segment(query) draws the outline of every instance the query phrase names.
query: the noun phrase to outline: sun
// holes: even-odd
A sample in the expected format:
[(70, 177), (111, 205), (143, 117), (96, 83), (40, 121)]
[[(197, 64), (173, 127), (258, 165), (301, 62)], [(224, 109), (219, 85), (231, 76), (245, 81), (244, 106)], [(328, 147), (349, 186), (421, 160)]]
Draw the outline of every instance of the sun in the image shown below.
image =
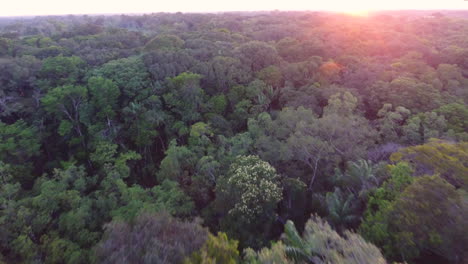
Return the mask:
[(366, 17), (369, 16), (369, 15), (371, 11), (370, 10), (366, 10), (362, 9), (360, 10), (352, 10), (344, 11), (344, 13), (352, 16)]
[(335, 5), (334, 8), (335, 11), (341, 13), (346, 14), (352, 16), (357, 16), (364, 17), (368, 16), (374, 11), (382, 8), (384, 6), (380, 3), (381, 4), (374, 2), (376, 1), (364, 0), (357, 0), (353, 1), (348, 1), (344, 2), (344, 1), (339, 5)]

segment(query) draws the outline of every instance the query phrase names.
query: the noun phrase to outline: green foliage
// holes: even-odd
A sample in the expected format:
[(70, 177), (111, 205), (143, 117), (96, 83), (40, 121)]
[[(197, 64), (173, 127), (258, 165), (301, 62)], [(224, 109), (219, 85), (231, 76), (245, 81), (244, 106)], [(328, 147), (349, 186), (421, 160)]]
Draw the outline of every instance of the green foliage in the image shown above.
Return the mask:
[(149, 74), (141, 58), (137, 57), (130, 57), (111, 61), (104, 64), (100, 67), (91, 73), (96, 76), (112, 80), (119, 88), (121, 94), (123, 95), (121, 100), (122, 100), (124, 106), (135, 99), (139, 101), (150, 96), (149, 90), (151, 90), (152, 86)]
[(396, 242), (395, 234), (393, 232), (389, 216), (394, 206), (394, 202), (397, 198), (413, 181), (412, 170), (407, 163), (401, 162), (395, 165), (389, 165), (389, 167), (391, 178), (384, 182), (384, 184), (375, 191), (369, 198), (363, 221), (360, 227), (360, 232), (364, 238), (383, 249), (384, 252), (387, 257), (397, 257), (402, 249), (406, 247), (400, 247)]
[(344, 229), (354, 225), (359, 219), (358, 212), (357, 213), (358, 206), (356, 197), (351, 193), (347, 195), (342, 193), (342, 192), (338, 187), (332, 192), (327, 193), (325, 199), (328, 211), (327, 220), (334, 226), (336, 230), (340, 231)]
[(180, 48), (184, 45), (184, 41), (176, 35), (172, 35), (160, 34), (155, 37), (148, 42), (145, 46), (145, 50), (148, 51), (162, 49), (176, 49)]
[(161, 181), (165, 179), (169, 179), (174, 180), (180, 182), (184, 182), (186, 178), (190, 176), (190, 171), (193, 170), (194, 154), (190, 149), (185, 146), (177, 146), (175, 141), (171, 141), (171, 142), (166, 153), (165, 158), (161, 161), (160, 168), (157, 178)]
[(200, 117), (200, 113), (199, 108), (203, 101), (203, 95), (204, 93), (199, 84), (201, 77), (200, 75), (186, 72), (179, 75), (173, 78), (169, 79), (168, 92), (163, 95), (164, 102), (171, 111), (176, 115), (178, 119), (184, 122), (192, 122), (198, 120)]
[(468, 223), (466, 217), (467, 208), (466, 197), (455, 189), (455, 187), (438, 176), (423, 176), (414, 181), (397, 199), (390, 214), (390, 221), (398, 228), (394, 233), (399, 247), (410, 253), (404, 257), (409, 260), (412, 257), (417, 256), (419, 252), (426, 250), (432, 251), (455, 263), (463, 262), (467, 255), (464, 245), (468, 243), (464, 228)]
[(40, 139), (37, 134), (37, 128), (30, 126), (23, 120), (19, 120), (10, 125), (0, 122), (0, 160), (7, 163), (18, 165), (29, 162), (31, 162), (32, 157), (39, 155)]
[(454, 143), (442, 140), (432, 139), (427, 144), (409, 147), (402, 149), (391, 156), (392, 160), (397, 162), (401, 160), (412, 162), (418, 175), (429, 174), (438, 174), (445, 179), (454, 185), (462, 187), (466, 190), (468, 182), (468, 168), (464, 161), (468, 160), (468, 143), (466, 142)]
[(467, 130), (468, 132), (468, 107), (465, 105), (457, 103), (449, 104), (440, 107), (434, 111), (439, 114), (444, 116), (447, 122), (447, 128), (453, 131), (455, 137), (460, 139), (462, 141), (467, 141), (468, 139)]
[(70, 57), (65, 57), (61, 55), (55, 57), (51, 57), (44, 60), (40, 73), (41, 77), (46, 80), (46, 85), (53, 87), (62, 85), (73, 84), (77, 82), (80, 82), (83, 75), (85, 65), (86, 65), (84, 61), (78, 57), (74, 56)]
[(286, 246), (284, 250), (288, 258), (294, 261), (294, 263), (361, 263), (387, 263), (377, 247), (367, 242), (357, 234), (347, 231), (344, 233), (344, 237), (341, 236), (332, 229), (329, 224), (317, 216), (313, 216), (306, 224), (302, 238), (298, 233), (292, 221), (288, 221), (285, 226), (284, 241)]
[(246, 263), (253, 264), (271, 264), (280, 263), (287, 264), (295, 262), (287, 258), (286, 253), (286, 247), (280, 240), (271, 246), (271, 248), (263, 248), (256, 252), (250, 248), (244, 250), (244, 259)]
[(173, 218), (163, 212), (162, 214), (143, 214), (139, 216), (131, 223), (115, 221), (106, 225), (106, 232), (102, 241), (96, 246), (97, 263), (182, 263), (185, 258), (201, 248), (207, 239), (208, 232), (196, 222), (183, 222)]
[(232, 264), (239, 263), (239, 252), (237, 248), (238, 246), (238, 241), (229, 239), (225, 233), (220, 232), (215, 236), (208, 233), (208, 238), (203, 246), (199, 251), (194, 253), (190, 258), (185, 260), (184, 263), (189, 264), (212, 264), (221, 263)]
[[(261, 233), (268, 229), (270, 224), (274, 222), (276, 217), (275, 208), (282, 198), (282, 190), (279, 184), (279, 177), (274, 168), (266, 162), (261, 160), (258, 156), (238, 156), (230, 167), (227, 176), (217, 183), (217, 200), (227, 209), (227, 216), (223, 220), (222, 225), (229, 230), (234, 237), (239, 237), (251, 245), (258, 245), (266, 234)], [(254, 244), (253, 241), (259, 241)], [(255, 233), (257, 237), (253, 236)], [(249, 234), (248, 232), (254, 232)]]
[[(295, 263), (287, 253), (293, 246), (279, 239), (287, 218), (302, 227), (312, 213), (323, 216), (338, 232), (332, 230), (321, 220), (311, 219), (320, 228), (297, 237), (306, 245), (309, 237), (313, 245), (295, 250), (309, 263), (312, 256), (316, 263), (382, 262), (374, 248), (344, 230), (357, 228), (364, 237), (381, 248), (390, 261), (464, 263), (467, 158), (468, 49), (465, 42), (468, 30), (463, 12), (444, 12), (444, 14), (427, 12), (389, 12), (363, 18), (329, 13), (297, 12), (202, 14), (191, 13), (108, 16), (67, 16), (0, 19), (0, 263), (175, 263), (185, 261), (213, 263), (241, 262), (238, 251), (244, 250), (244, 261), (248, 263)], [(161, 211), (183, 219), (202, 216), (205, 227), (221, 234), (200, 240), (184, 237), (176, 219), (152, 215)], [(153, 236), (153, 223), (161, 233), (182, 235), (174, 240)], [(128, 242), (115, 252), (106, 243), (112, 232), (117, 238), (110, 245)], [(349, 260), (346, 249), (356, 251), (356, 258)], [(112, 226), (104, 238), (104, 225), (110, 222)], [(92, 251), (100, 240), (98, 256)], [(140, 219), (142, 212), (151, 215)]]
[(23, 185), (31, 185), (33, 180), (31, 176), (34, 158), (40, 155), (40, 136), (38, 135), (38, 131), (34, 126), (30, 126), (23, 120), (19, 120), (10, 125), (0, 122), (0, 161), (8, 165), (4, 170), (11, 174), (14, 179), (14, 182), (19, 182)]
[(230, 215), (235, 215), (240, 217), (248, 223), (256, 219), (259, 215), (268, 214), (272, 212), (274, 207), (281, 199), (281, 189), (278, 185), (278, 176), (275, 169), (265, 162), (254, 156), (239, 156), (231, 166), (228, 175), (226, 190), (222, 190), (228, 196), (234, 198), (234, 207), (229, 212)]
[(362, 160), (363, 159), (356, 161), (351, 161), (346, 164), (346, 169), (343, 173), (340, 169), (336, 169), (335, 174), (335, 182), (343, 188), (345, 188), (355, 195), (360, 198), (366, 198), (370, 192), (376, 188), (380, 184), (379, 173), (382, 166), (379, 164), (374, 164), (370, 161)]
[(90, 100), (91, 105), (95, 109), (94, 113), (98, 119), (109, 119), (113, 118), (116, 114), (117, 106), (117, 100), (120, 94), (118, 87), (110, 80), (98, 77), (93, 77), (88, 80), (88, 87), (91, 99)]

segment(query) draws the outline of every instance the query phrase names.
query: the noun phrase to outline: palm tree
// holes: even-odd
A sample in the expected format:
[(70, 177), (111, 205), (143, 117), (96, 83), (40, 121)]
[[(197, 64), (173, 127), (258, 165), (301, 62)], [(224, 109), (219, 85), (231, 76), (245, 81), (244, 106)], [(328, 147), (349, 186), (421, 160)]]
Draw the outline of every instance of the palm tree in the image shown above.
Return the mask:
[(327, 205), (328, 213), (327, 218), (332, 225), (340, 232), (346, 227), (350, 227), (354, 225), (359, 219), (359, 215), (355, 213), (359, 208), (359, 201), (352, 192), (347, 195), (343, 194), (343, 193), (339, 188), (335, 188), (336, 191), (327, 193), (325, 200)]
[(288, 220), (285, 226), (285, 232), (282, 237), (285, 243), (285, 252), (287, 257), (297, 263), (324, 264), (335, 263), (358, 264), (386, 264), (385, 260), (377, 247), (367, 242), (360, 235), (347, 231), (344, 232), (344, 236), (340, 236), (337, 232), (332, 229), (328, 223), (317, 216), (312, 216), (310, 220), (306, 223), (305, 229), (302, 238), (298, 233), (293, 222)]
[(367, 197), (368, 192), (379, 185), (379, 181), (377, 177), (375, 172), (377, 165), (372, 164), (372, 162), (361, 159), (355, 162), (348, 162), (346, 171), (343, 174), (341, 171), (337, 170), (335, 175), (336, 181), (340, 182), (342, 186), (346, 186), (347, 189), (352, 192), (360, 198)]
[(312, 241), (308, 241), (301, 238), (295, 227), (294, 223), (290, 220), (288, 220), (285, 225), (285, 233), (283, 234), (286, 245), (286, 255), (291, 259), (295, 261), (295, 263), (307, 263), (320, 264), (324, 262), (317, 256), (317, 252), (315, 252)]

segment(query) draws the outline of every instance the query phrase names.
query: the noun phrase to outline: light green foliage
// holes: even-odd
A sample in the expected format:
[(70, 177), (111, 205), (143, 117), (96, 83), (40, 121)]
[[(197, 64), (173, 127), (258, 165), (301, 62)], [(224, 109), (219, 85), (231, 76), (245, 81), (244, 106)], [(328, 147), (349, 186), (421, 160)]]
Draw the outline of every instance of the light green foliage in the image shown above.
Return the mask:
[(437, 68), (437, 73), (439, 78), (442, 83), (442, 87), (443, 89), (459, 99), (460, 99), (466, 103), (468, 100), (468, 93), (466, 90), (466, 86), (468, 83), (468, 79), (464, 76), (463, 72), (463, 68), (459, 67), (459, 65), (449, 64), (439, 64)]
[(95, 139), (107, 139), (107, 140), (115, 138), (117, 133), (117, 124), (116, 119), (118, 111), (118, 100), (120, 93), (119, 89), (111, 80), (100, 77), (91, 77), (88, 81), (88, 88), (89, 98), (88, 102), (83, 104), (80, 113), (80, 121), (86, 125), (89, 133)]
[(238, 241), (229, 239), (225, 233), (220, 232), (215, 236), (208, 233), (208, 238), (203, 246), (200, 250), (196, 252), (189, 258), (184, 261), (185, 264), (215, 264), (219, 263), (228, 264), (232, 264), (239, 263), (240, 258), (238, 248)]
[(97, 164), (97, 165), (102, 166), (107, 163), (111, 163), (114, 159), (114, 157), (117, 153), (117, 148), (118, 146), (109, 142), (104, 141), (100, 141), (96, 146), (96, 147), (95, 151), (90, 155), (91, 162), (92, 161)]
[(86, 87), (80, 86), (67, 85), (65, 86), (60, 86), (52, 89), (43, 97), (41, 101), (46, 111), (71, 120), (76, 120), (75, 115), (78, 114), (78, 111), (81, 104), (87, 97), (87, 91)]
[(439, 90), (434, 85), (425, 83), (413, 77), (403, 77), (403, 76), (394, 79), (390, 82), (379, 81), (373, 84), (372, 91), (373, 95), (372, 102), (374, 109), (379, 109), (386, 103), (392, 104), (394, 106), (402, 106), (414, 113), (429, 111), (441, 106), (441, 95)]
[(31, 162), (31, 158), (39, 154), (40, 144), (36, 128), (27, 124), (24, 120), (19, 120), (10, 125), (0, 122), (0, 160), (7, 163), (18, 165), (23, 165), (23, 163)]
[(462, 142), (456, 143), (435, 139), (431, 139), (427, 144), (404, 148), (395, 153), (390, 157), (392, 161), (408, 161), (414, 164), (414, 166), (418, 175), (429, 174), (438, 174), (456, 187), (462, 187), (467, 191), (468, 179), (468, 167), (465, 161), (468, 160), (468, 142)]
[(279, 68), (276, 66), (269, 66), (257, 72), (257, 78), (258, 78), (266, 83), (271, 86), (276, 87), (281, 87), (283, 81), (283, 77), (281, 72)]
[[(308, 184), (309, 190), (314, 184), (315, 180), (319, 174), (321, 169), (331, 169), (323, 165), (331, 166), (338, 163), (364, 157), (367, 151), (373, 144), (373, 139), (376, 134), (367, 121), (361, 117), (347, 113), (351, 116), (339, 115), (335, 110), (339, 109), (342, 105), (338, 99), (333, 110), (330, 109), (329, 113), (321, 118), (316, 118), (312, 110), (299, 107), (297, 110), (286, 108), (279, 112), (276, 119), (272, 120), (268, 114), (259, 115), (257, 120), (250, 120), (249, 129), (256, 140), (256, 148), (261, 157), (273, 163), (280, 161), (298, 160), (310, 169), (309, 177), (302, 180)], [(352, 107), (347, 110), (351, 111)]]
[(394, 232), (398, 246), (406, 252), (411, 251), (411, 255), (404, 255), (408, 260), (412, 257), (417, 256), (419, 252), (426, 250), (432, 251), (455, 263), (462, 263), (467, 257), (466, 246), (468, 239), (465, 232), (468, 221), (466, 217), (468, 210), (466, 193), (459, 192), (450, 184), (438, 176), (424, 176), (419, 178), (404, 191), (397, 199), (390, 214), (390, 221), (397, 227), (397, 231)]
[(175, 140), (170, 142), (170, 144), (166, 152), (166, 156), (161, 162), (159, 171), (157, 177), (161, 181), (167, 179), (177, 181), (181, 183), (185, 181), (187, 177), (191, 176), (189, 171), (193, 171), (194, 164), (195, 160), (194, 153), (190, 149), (185, 146), (177, 146)]
[(200, 117), (200, 113), (199, 108), (203, 101), (203, 97), (204, 93), (199, 84), (201, 77), (200, 75), (191, 73), (182, 73), (174, 78), (170, 78), (167, 91), (163, 96), (164, 102), (172, 112), (176, 115), (178, 119), (184, 122), (192, 122), (198, 120)]
[(85, 86), (64, 85), (66, 86), (61, 86), (51, 89), (41, 100), (42, 105), (45, 110), (55, 118), (59, 120), (66, 120), (70, 123), (61, 123), (57, 131), (62, 135), (67, 132), (72, 133), (77, 137), (76, 141), (70, 141), (70, 145), (77, 141), (83, 143), (84, 145), (84, 132), (82, 129), (82, 125), (80, 121), (80, 111), (84, 103), (86, 103), (87, 97), (87, 90)]
[(124, 106), (128, 105), (131, 101), (135, 100), (139, 101), (150, 96), (150, 93), (152, 86), (148, 73), (142, 60), (138, 57), (130, 57), (128, 58), (124, 58), (108, 62), (92, 72), (93, 75), (112, 80), (119, 88), (120, 92), (122, 95), (122, 102)]
[(362, 223), (360, 227), (360, 234), (369, 241), (382, 248), (386, 256), (390, 256), (395, 257), (399, 255), (401, 249), (396, 242), (395, 234), (393, 234), (390, 219), (389, 217), (394, 205), (394, 202), (407, 186), (409, 186), (413, 180), (412, 174), (412, 170), (407, 163), (401, 162), (395, 165), (389, 165), (391, 177), (369, 197), (369, 199)]
[(84, 72), (85, 62), (78, 57), (74, 56), (70, 57), (65, 57), (59, 54), (59, 56), (48, 58), (44, 60), (40, 73), (41, 77), (46, 80), (45, 87), (52, 87), (69, 84), (73, 84), (80, 81), (82, 77)]
[(162, 102), (158, 96), (151, 96), (139, 103), (131, 102), (128, 106), (123, 108), (121, 112), (125, 122), (125, 129), (123, 133), (130, 141), (140, 148), (146, 147), (147, 149), (154, 142), (155, 138), (159, 135), (158, 128), (167, 120), (168, 114), (162, 111)]
[(244, 259), (245, 263), (252, 264), (278, 264), (276, 263), (286, 264), (295, 263), (294, 261), (287, 258), (286, 253), (286, 247), (281, 241), (277, 241), (269, 248), (263, 248), (257, 252), (250, 248), (244, 249)]
[(228, 103), (225, 95), (217, 95), (211, 97), (207, 104), (208, 104), (210, 108), (212, 113), (218, 114), (220, 115), (224, 114), (225, 111)]
[(191, 126), (190, 132), (190, 136), (194, 138), (198, 138), (202, 136), (213, 136), (213, 134), (208, 124), (201, 122), (197, 122)]
[(434, 111), (440, 115), (442, 115), (445, 117), (447, 124), (447, 128), (450, 129), (449, 134), (452, 132), (454, 137), (462, 141), (468, 141), (468, 108), (465, 104), (454, 103), (452, 104), (448, 104), (441, 107), (435, 110)]
[(342, 116), (349, 116), (355, 113), (358, 103), (358, 99), (355, 97), (349, 92), (344, 92), (346, 93), (338, 93), (331, 96), (328, 100), (328, 104), (324, 109), (324, 116), (332, 115), (334, 114)]
[(407, 124), (403, 126), (403, 140), (408, 143), (414, 145), (418, 144), (422, 144), (426, 142), (431, 138), (441, 138), (446, 135), (447, 127), (447, 123), (444, 117), (434, 112), (427, 112), (425, 113), (420, 113), (412, 117), (407, 120)]
[[(5, 218), (13, 222), (5, 223), (11, 229), (10, 241), (14, 246), (15, 253), (25, 262), (30, 262), (41, 259), (46, 263), (83, 263), (90, 259), (90, 251), (86, 247), (91, 244), (96, 243), (98, 238), (98, 230), (93, 227), (94, 220), (91, 208), (91, 198), (83, 196), (95, 179), (86, 176), (83, 168), (72, 166), (65, 170), (55, 170), (52, 178), (41, 177), (37, 180), (32, 196), (20, 200), (14, 214), (4, 214)], [(35, 237), (39, 239), (30, 239)]]
[(198, 63), (197, 68), (203, 76), (203, 80), (207, 82), (208, 86), (207, 92), (215, 93), (219, 92), (226, 93), (228, 90), (236, 85), (248, 83), (251, 73), (246, 69), (246, 65), (243, 65), (238, 58), (229, 57), (225, 56), (217, 56), (206, 63)]
[(3, 171), (13, 176), (12, 182), (19, 182), (22, 184), (32, 184), (32, 178), (30, 174), (32, 170), (33, 158), (37, 157), (40, 153), (40, 137), (36, 128), (28, 125), (24, 120), (19, 120), (10, 125), (0, 122), (0, 162), (4, 163)]
[(374, 264), (380, 263), (385, 264), (386, 262), (378, 248), (372, 244), (367, 242), (359, 235), (348, 231), (344, 232), (344, 236), (341, 236), (332, 229), (329, 224), (317, 216), (313, 216), (306, 224), (302, 238), (298, 233), (292, 221), (288, 221), (285, 226), (284, 242), (286, 246), (285, 249), (286, 255), (296, 263), (350, 263), (361, 264), (365, 263)]
[(393, 108), (391, 104), (384, 104), (377, 114), (379, 118), (378, 124), (378, 128), (379, 132), (382, 142), (399, 142), (401, 137), (403, 133), (402, 126), (406, 121), (411, 114), (410, 110), (400, 106), (396, 107), (393, 111), (392, 108)]
[[(177, 183), (177, 182), (166, 180), (160, 185), (156, 186), (151, 189), (145, 189), (139, 186), (128, 187), (120, 180), (106, 182), (110, 185), (105, 187), (116, 187), (119, 189), (110, 193), (109, 202), (116, 203), (112, 206), (114, 209), (110, 213), (113, 219), (130, 221), (131, 220), (143, 211), (148, 212), (154, 212), (165, 211), (176, 216), (188, 216), (193, 212), (194, 206), (193, 202), (180, 188)], [(104, 192), (112, 191), (108, 189)]]
[(147, 51), (156, 50), (179, 49), (180, 48), (184, 45), (184, 41), (177, 36), (175, 35), (159, 34), (148, 42), (145, 46), (145, 50)]
[(116, 116), (117, 106), (117, 102), (120, 92), (118, 88), (111, 80), (98, 77), (93, 77), (88, 80), (88, 87), (90, 95), (90, 103), (92, 108), (94, 108), (94, 113), (97, 119), (105, 120), (107, 117), (107, 120), (111, 119)]
[(257, 41), (250, 41), (240, 46), (237, 51), (240, 56), (241, 62), (246, 65), (254, 72), (258, 71), (275, 63), (278, 59), (278, 55), (275, 47), (263, 42)]

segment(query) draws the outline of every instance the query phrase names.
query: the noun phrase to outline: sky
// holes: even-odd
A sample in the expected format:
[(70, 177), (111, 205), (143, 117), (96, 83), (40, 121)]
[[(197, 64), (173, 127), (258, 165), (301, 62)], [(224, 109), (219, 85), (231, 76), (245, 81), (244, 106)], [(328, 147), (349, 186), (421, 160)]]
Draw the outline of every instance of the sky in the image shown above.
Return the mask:
[(0, 0), (0, 16), (43, 15), (80, 14), (131, 13), (174, 12), (205, 12), (228, 11), (250, 11), (273, 10), (322, 10), (344, 12), (356, 12), (377, 10), (428, 9), (445, 9), (468, 10), (468, 0), (284, 0), (280, 1), (274, 0), (159, 0)]

